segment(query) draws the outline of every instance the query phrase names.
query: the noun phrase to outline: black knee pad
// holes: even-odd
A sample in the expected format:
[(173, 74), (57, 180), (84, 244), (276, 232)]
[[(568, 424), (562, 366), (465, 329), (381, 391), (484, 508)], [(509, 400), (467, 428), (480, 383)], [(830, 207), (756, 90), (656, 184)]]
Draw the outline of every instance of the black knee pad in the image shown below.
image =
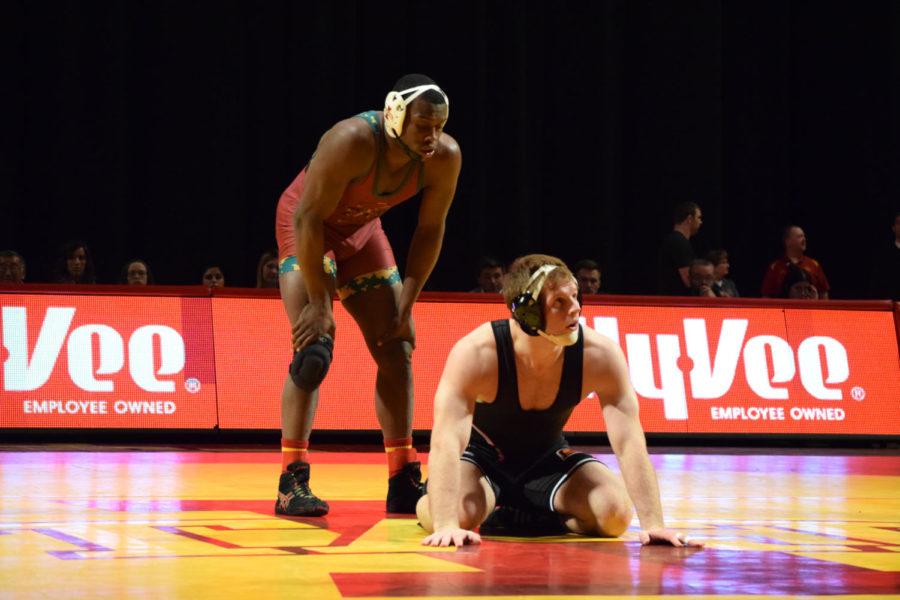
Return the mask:
[(333, 354), (333, 338), (324, 334), (313, 343), (305, 347), (300, 351), (295, 353), (289, 368), (289, 373), (294, 384), (304, 391), (311, 392), (318, 388), (324, 379), (329, 369)]

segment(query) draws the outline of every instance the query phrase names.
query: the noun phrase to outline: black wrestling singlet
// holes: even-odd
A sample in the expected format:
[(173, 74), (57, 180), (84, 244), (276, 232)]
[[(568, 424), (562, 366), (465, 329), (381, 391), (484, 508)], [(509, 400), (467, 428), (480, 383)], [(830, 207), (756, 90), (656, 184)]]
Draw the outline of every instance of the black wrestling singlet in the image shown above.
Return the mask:
[(500, 451), (501, 456), (515, 457), (515, 463), (526, 463), (540, 456), (563, 439), (562, 430), (573, 410), (581, 400), (582, 383), (584, 335), (580, 325), (578, 341), (565, 349), (562, 373), (556, 398), (551, 406), (543, 410), (522, 410), (519, 399), (516, 367), (509, 320), (498, 320), (491, 323), (496, 342), (498, 357), (498, 383), (497, 396), (493, 403), (476, 403), (473, 420), (474, 429), (473, 436), (480, 434)]

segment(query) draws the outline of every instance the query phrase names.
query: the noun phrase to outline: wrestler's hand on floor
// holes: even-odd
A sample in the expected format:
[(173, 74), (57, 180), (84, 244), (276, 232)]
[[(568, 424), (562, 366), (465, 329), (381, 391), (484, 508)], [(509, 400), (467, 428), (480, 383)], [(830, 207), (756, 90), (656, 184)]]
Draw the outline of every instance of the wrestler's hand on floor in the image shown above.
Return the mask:
[(654, 544), (669, 544), (676, 547), (703, 547), (703, 542), (688, 538), (684, 533), (665, 528), (656, 528), (649, 530), (641, 530), (639, 534), (639, 539), (643, 545)]
[(422, 545), (440, 547), (444, 547), (452, 545), (457, 546), (461, 546), (469, 544), (481, 544), (481, 538), (479, 534), (472, 531), (459, 528), (448, 528), (433, 533), (428, 536), (422, 541)]
[(412, 347), (415, 348), (415, 334), (412, 319), (408, 317), (404, 318), (400, 316), (395, 316), (392, 321), (387, 331), (378, 338), (377, 345), (381, 346), (394, 340), (400, 340), (409, 342)]
[(299, 317), (292, 327), (292, 341), (294, 350), (298, 351), (307, 345), (316, 341), (324, 334), (334, 337), (335, 325), (333, 314), (330, 305), (310, 302), (302, 309)]

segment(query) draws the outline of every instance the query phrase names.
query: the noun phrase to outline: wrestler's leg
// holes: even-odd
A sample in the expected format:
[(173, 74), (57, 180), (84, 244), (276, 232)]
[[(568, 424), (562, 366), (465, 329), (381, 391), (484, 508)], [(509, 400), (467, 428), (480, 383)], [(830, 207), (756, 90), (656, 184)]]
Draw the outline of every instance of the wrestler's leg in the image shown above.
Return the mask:
[(358, 323), (368, 348), (377, 366), (375, 397), (376, 414), (383, 433), (389, 474), (389, 486), (386, 506), (387, 512), (414, 513), (416, 503), (422, 493), (420, 465), (412, 441), (413, 391), (411, 355), (414, 344), (414, 328), (410, 320), (407, 339), (393, 339), (379, 345), (378, 340), (394, 328), (399, 316), (399, 304), (402, 286), (392, 249), (378, 221), (371, 226), (370, 235), (363, 246), (354, 255), (341, 259), (339, 269), (338, 292), (344, 307)]
[(633, 515), (633, 508), (622, 478), (611, 471), (608, 467), (598, 462), (588, 462), (577, 468), (562, 485), (553, 499), (554, 510), (564, 516), (566, 526), (575, 533), (608, 537), (617, 537), (625, 531), (630, 523)]
[(343, 299), (343, 305), (359, 325), (368, 348), (377, 366), (375, 397), (377, 418), (386, 439), (408, 438), (412, 431), (413, 397), (411, 360), (412, 346), (408, 341), (394, 340), (379, 346), (377, 340), (390, 329), (398, 315), (401, 283), (392, 283), (357, 293)]
[[(460, 498), (458, 513), (460, 528), (471, 530), (480, 525), (495, 508), (496, 498), (492, 488), (478, 467), (467, 461), (460, 461), (460, 486), (459, 490)], [(420, 525), (430, 533), (434, 532), (430, 503), (430, 498), (428, 494), (420, 498), (416, 507), (416, 512)]]
[[(285, 380), (282, 391), (281, 400), (281, 411), (282, 435), (286, 438), (306, 441), (309, 437), (318, 400), (318, 390), (307, 392), (297, 387), (287, 373), (285, 367)], [(290, 325), (294, 324), (308, 301), (302, 275), (299, 270), (283, 272), (280, 276), (280, 290), (283, 303)]]
[[(275, 513), (296, 516), (314, 516), (326, 514), (329, 508), (327, 503), (316, 497), (309, 488), (310, 467), (308, 463), (308, 442), (318, 401), (318, 390), (304, 391), (296, 386), (290, 376), (286, 375), (281, 394), (282, 450), (282, 473), (280, 477), (278, 497), (275, 507)], [(280, 292), (289, 323), (293, 324), (308, 301), (301, 272), (290, 267), (296, 262), (290, 259), (282, 262), (280, 274)]]

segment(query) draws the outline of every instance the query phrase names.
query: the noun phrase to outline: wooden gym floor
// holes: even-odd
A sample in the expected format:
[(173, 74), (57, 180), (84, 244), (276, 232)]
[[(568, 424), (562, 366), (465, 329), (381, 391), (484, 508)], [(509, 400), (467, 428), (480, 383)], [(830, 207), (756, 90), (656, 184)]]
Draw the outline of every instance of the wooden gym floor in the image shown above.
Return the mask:
[[(312, 489), (331, 503), (331, 514), (317, 519), (281, 519), (272, 514), (280, 459), (276, 452), (45, 445), (41, 446), (3, 446), (0, 455), (0, 598), (297, 598), (321, 600), (340, 598), (519, 599), (643, 597), (750, 598), (826, 597), (831, 598), (900, 598), (900, 452), (797, 451), (774, 454), (769, 451), (655, 449), (652, 458), (658, 471), (668, 525), (707, 541), (706, 549), (692, 550), (658, 546), (643, 547), (636, 541), (637, 521), (622, 539), (608, 540), (571, 536), (524, 539), (487, 537), (481, 546), (428, 550), (419, 544), (424, 535), (413, 517), (384, 514), (386, 470), (381, 452), (313, 452)], [(618, 467), (606, 448), (590, 448), (614, 469)]]

